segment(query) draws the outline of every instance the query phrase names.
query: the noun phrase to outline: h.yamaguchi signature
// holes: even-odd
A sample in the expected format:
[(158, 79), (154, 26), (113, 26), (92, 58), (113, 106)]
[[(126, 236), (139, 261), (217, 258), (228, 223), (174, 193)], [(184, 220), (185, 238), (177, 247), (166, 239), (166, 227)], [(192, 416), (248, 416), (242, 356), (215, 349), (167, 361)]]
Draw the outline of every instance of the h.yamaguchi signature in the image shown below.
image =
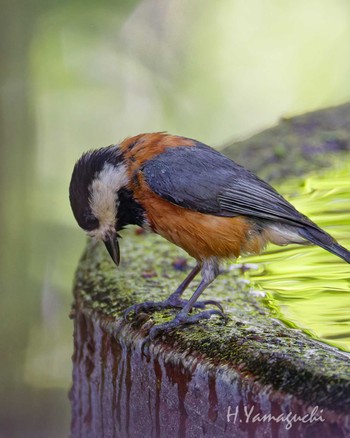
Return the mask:
[(292, 412), (284, 413), (279, 414), (281, 415), (276, 416), (270, 413), (268, 414), (254, 413), (255, 406), (249, 407), (245, 405), (242, 412), (237, 405), (234, 409), (229, 406), (227, 412), (227, 422), (240, 423), (272, 422), (279, 423), (284, 423), (287, 430), (291, 428), (293, 424), (298, 422), (303, 423), (324, 422), (325, 420), (322, 416), (323, 409), (319, 409), (316, 405), (311, 412), (303, 415), (299, 415)]

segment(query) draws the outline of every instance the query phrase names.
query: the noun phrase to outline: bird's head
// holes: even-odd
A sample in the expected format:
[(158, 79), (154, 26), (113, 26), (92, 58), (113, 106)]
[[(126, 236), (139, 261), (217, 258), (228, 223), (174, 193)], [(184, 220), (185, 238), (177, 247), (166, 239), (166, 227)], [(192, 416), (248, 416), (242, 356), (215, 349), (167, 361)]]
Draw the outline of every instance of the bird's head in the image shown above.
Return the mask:
[(120, 256), (117, 231), (122, 227), (118, 225), (118, 210), (120, 202), (119, 195), (120, 190), (126, 187), (128, 183), (128, 179), (126, 166), (118, 146), (110, 146), (97, 150), (88, 152), (83, 155), (76, 164), (74, 168), (69, 189), (71, 206), (76, 220), (81, 228), (90, 236), (98, 240), (102, 240), (116, 265), (120, 263)]

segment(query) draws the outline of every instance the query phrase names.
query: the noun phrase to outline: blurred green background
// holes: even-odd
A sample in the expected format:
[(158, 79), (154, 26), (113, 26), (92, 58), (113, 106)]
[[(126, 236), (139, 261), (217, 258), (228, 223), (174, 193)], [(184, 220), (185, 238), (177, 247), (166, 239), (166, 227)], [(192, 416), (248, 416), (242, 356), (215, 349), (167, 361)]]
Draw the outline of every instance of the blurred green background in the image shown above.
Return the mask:
[(90, 148), (107, 145), (144, 131), (163, 130), (192, 137), (214, 146), (250, 135), (277, 122), (279, 118), (350, 100), (350, 3), (345, 0), (246, 0), (173, 0), (115, 1), (1, 0), (0, 29), (1, 84), (0, 99), (1, 295), (1, 342), (0, 437), (68, 437), (70, 416), (68, 394), (71, 378), (72, 324), (68, 318), (71, 302), (71, 286), (75, 268), (84, 244), (84, 236), (75, 224), (70, 210), (67, 191), (73, 164), (82, 152)]

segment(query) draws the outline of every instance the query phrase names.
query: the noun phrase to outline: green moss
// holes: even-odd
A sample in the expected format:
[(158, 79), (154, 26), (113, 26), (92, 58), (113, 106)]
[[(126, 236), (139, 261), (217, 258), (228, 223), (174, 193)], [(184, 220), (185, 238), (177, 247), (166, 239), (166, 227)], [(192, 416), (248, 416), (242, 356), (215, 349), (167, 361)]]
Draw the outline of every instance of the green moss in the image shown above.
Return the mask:
[[(245, 373), (253, 374), (260, 382), (295, 395), (311, 403), (340, 410), (350, 407), (350, 374), (349, 355), (321, 343), (307, 336), (299, 330), (287, 327), (274, 317), (274, 310), (268, 308), (265, 301), (271, 299), (253, 290), (252, 285), (249, 281), (249, 272), (243, 273), (240, 268), (222, 274), (205, 293), (206, 298), (219, 298), (224, 306), (229, 318), (228, 324), (217, 318), (177, 330), (163, 336), (162, 340), (165, 344), (176, 345), (177, 352), (184, 354), (190, 352), (205, 359), (209, 365), (221, 366), (226, 365), (231, 366)], [(114, 267), (104, 247), (89, 242), (77, 271), (75, 290), (77, 300), (85, 311), (91, 312), (108, 326), (110, 331), (117, 332), (123, 325), (121, 317), (122, 311), (130, 305), (148, 300), (162, 300), (172, 292), (186, 274), (175, 269), (172, 264), (177, 258), (186, 256), (182, 251), (155, 235), (145, 235), (137, 236), (131, 230), (124, 233), (124, 238), (121, 244), (122, 262), (119, 270)], [(139, 331), (145, 323), (161, 323), (174, 318), (174, 310), (156, 311), (151, 316), (143, 315), (127, 325), (130, 335)], [(194, 263), (189, 259), (189, 268)], [(147, 277), (149, 272), (153, 273), (151, 278)]]
[(332, 165), (334, 154), (347, 156), (350, 149), (350, 103), (334, 107), (328, 108), (291, 118), (283, 118), (278, 125), (262, 132), (246, 140), (232, 144), (224, 148), (222, 152), (267, 180), (280, 180), (289, 176), (298, 175)]

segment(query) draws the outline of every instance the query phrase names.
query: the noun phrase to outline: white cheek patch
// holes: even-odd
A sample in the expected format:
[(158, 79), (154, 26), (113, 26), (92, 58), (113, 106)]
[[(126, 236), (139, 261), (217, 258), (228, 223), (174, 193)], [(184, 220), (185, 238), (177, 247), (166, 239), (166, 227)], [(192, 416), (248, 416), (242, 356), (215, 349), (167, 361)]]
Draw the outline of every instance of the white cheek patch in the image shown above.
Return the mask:
[(112, 164), (106, 163), (101, 171), (91, 185), (89, 189), (90, 193), (90, 197), (89, 202), (92, 213), (99, 221), (99, 228), (88, 233), (91, 236), (100, 239), (104, 239), (107, 233), (115, 228), (118, 204), (118, 198), (117, 191), (128, 184), (127, 170), (125, 165), (121, 164), (117, 167), (113, 166)]

